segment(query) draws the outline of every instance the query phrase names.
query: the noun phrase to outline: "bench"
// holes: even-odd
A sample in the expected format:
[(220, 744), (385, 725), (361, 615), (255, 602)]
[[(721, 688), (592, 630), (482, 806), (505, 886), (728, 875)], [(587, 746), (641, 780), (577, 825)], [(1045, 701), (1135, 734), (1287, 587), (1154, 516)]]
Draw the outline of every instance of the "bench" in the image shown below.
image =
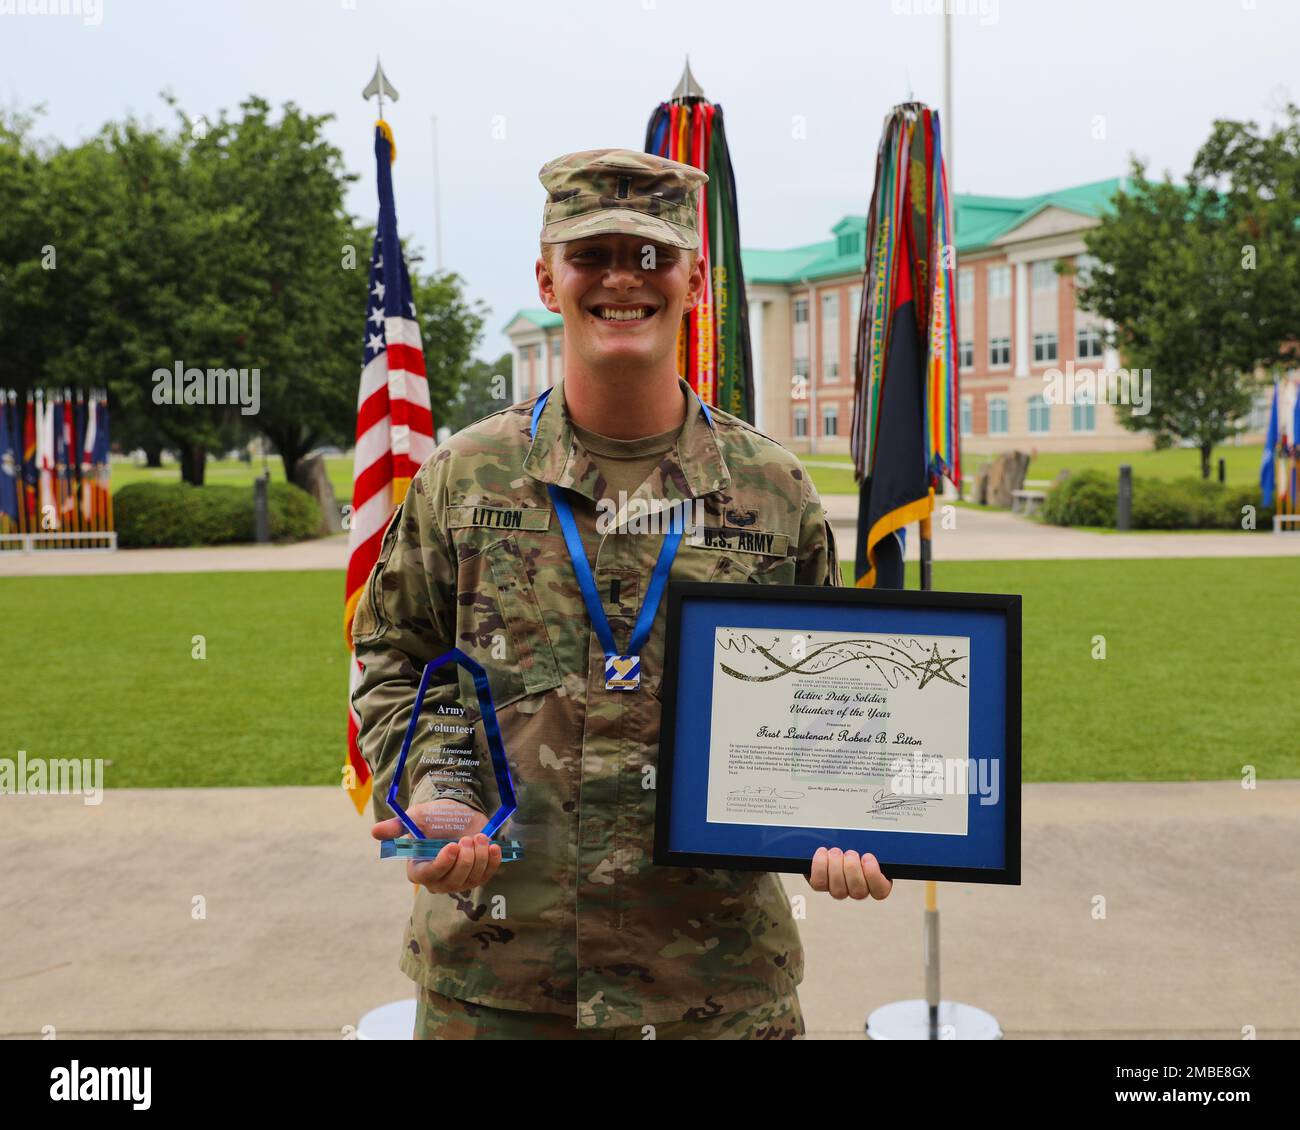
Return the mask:
[(1012, 499), (1011, 512), (1016, 513), (1023, 513), (1027, 515), (1032, 515), (1038, 507), (1042, 505), (1046, 497), (1046, 492), (1041, 490), (1032, 490), (1020, 489), (1012, 492)]

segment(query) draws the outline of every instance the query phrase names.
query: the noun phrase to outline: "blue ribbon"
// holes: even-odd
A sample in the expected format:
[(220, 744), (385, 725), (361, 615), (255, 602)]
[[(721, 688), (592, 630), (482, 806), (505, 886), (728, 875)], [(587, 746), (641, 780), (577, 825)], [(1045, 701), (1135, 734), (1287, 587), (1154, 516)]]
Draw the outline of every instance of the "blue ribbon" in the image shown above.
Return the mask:
[[(547, 483), (548, 490), (558, 517), (584, 601), (607, 660), (623, 654), (617, 648), (609, 622), (597, 591), (593, 574), (568, 500), (563, 489)], [(669, 531), (660, 550), (645, 597), (634, 627), (627, 654), (637, 656), (648, 640), (669, 574), (684, 532), (683, 516), (680, 510), (669, 518)], [(537, 400), (532, 415), (530, 437), (535, 437), (539, 420), (551, 389), (547, 389)], [(706, 405), (694, 394), (709, 426), (714, 427), (713, 417)]]

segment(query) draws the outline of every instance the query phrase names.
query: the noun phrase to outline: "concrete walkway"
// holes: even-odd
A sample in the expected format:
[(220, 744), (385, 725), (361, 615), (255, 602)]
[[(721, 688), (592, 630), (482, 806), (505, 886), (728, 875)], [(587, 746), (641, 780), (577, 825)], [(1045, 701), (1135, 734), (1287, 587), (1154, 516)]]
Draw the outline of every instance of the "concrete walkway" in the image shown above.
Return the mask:
[[(412, 995), (411, 983), (395, 968), (412, 890), (399, 863), (378, 860), (368, 824), (336, 789), (280, 789), (111, 790), (97, 808), (70, 797), (0, 796), (0, 1037), (37, 1038), (48, 1024), (58, 1036), (277, 1037), (339, 1038), (371, 1006)], [(1300, 1037), (1300, 863), (1300, 781), (1264, 781), (1252, 792), (1235, 782), (1029, 785), (1024, 790), (1024, 885), (1019, 888), (941, 884), (943, 994), (993, 1012), (1009, 1038), (1078, 1036), (1239, 1038), (1247, 1024), (1262, 1038)], [(786, 875), (788, 893), (806, 897), (807, 976), (800, 992), (812, 1037), (859, 1037), (866, 1014), (891, 1000), (921, 996), (922, 882), (899, 882), (886, 903), (837, 903)]]
[[(1162, 532), (1100, 533), (1042, 524), (1004, 510), (985, 510), (954, 506), (951, 512), (952, 529), (943, 528), (943, 509), (938, 509), (932, 525), (932, 552), (935, 561), (997, 560), (1116, 559), (1167, 557), (1254, 557), (1300, 556), (1300, 531), (1279, 535), (1246, 531), (1190, 533)], [(851, 559), (856, 535), (858, 500), (851, 495), (832, 495), (822, 499), (843, 561)], [(919, 538), (913, 525), (907, 536), (907, 560), (919, 559)]]
[[(1239, 532), (1102, 534), (1039, 524), (1007, 512), (956, 507), (952, 512), (954, 529), (943, 529), (940, 514), (933, 523), (933, 552), (935, 561), (1066, 559), (1111, 559), (1165, 557), (1255, 557), (1300, 556), (1300, 531), (1282, 535)], [(339, 536), (287, 545), (128, 550), (111, 553), (35, 553), (0, 552), (0, 577), (190, 572), (346, 569), (347, 537)], [(847, 495), (832, 495), (824, 499), (842, 561), (852, 559), (858, 499)], [(906, 553), (910, 561), (918, 558), (920, 541), (910, 529)]]

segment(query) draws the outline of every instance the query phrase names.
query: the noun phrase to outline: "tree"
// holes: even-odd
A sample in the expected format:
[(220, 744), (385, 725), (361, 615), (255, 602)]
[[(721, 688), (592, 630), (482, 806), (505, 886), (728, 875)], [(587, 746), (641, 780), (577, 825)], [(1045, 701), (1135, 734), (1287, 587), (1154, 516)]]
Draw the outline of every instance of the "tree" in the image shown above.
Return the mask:
[[(178, 451), (184, 480), (202, 484), (207, 453), (261, 431), (278, 450), (290, 481), (301, 457), (320, 443), (348, 443), (353, 438), (372, 231), (343, 209), (347, 174), (339, 151), (323, 138), (328, 117), (308, 115), (290, 103), (277, 114), (259, 97), (246, 100), (235, 117), (222, 113), (214, 123), (191, 119), (168, 97), (178, 117), (171, 131), (127, 119), (77, 147), (42, 146), (31, 138), (32, 117), (0, 114), (0, 191), (8, 204), (0, 213), (0, 368), (17, 376), (20, 390), (31, 384), (109, 387), (114, 409), (114, 439), (155, 452), (166, 446)], [(448, 273), (424, 279), (412, 271), (413, 293), (423, 333), (435, 420), (455, 396), (482, 328), (482, 307), (465, 299), (460, 278)], [(156, 370), (184, 369), (257, 371), (257, 414), (243, 414), (240, 404), (177, 404), (157, 396)]]
[(506, 351), (494, 364), (476, 359), (466, 368), (461, 386), (444, 419), (436, 419), (435, 423), (446, 424), (454, 432), (509, 405), (512, 385), (512, 354)]
[(435, 430), (453, 414), (463, 386), (472, 367), (472, 354), (481, 337), (485, 308), (481, 302), (469, 302), (464, 296), (460, 276), (450, 272), (421, 276), (416, 272), (420, 259), (408, 257), (411, 273), (412, 291), (423, 342)]
[(1216, 122), (1211, 138), (1198, 154), (1186, 187), (1148, 180), (1142, 163), (1133, 161), (1129, 186), (1112, 200), (1112, 209), (1085, 237), (1085, 245), (1098, 264), (1080, 284), (1078, 303), (1116, 325), (1111, 342), (1121, 350), (1130, 369), (1151, 371), (1150, 413), (1120, 413), (1120, 422), (1131, 430), (1152, 432), (1158, 447), (1189, 438), (1200, 448), (1202, 476), (1209, 478), (1212, 448), (1240, 430), (1257, 386), (1250, 375), (1257, 367), (1271, 365), (1296, 345), (1298, 282), (1295, 243), (1300, 161), (1295, 108), (1289, 108), (1289, 125), (1262, 139), (1253, 123)]

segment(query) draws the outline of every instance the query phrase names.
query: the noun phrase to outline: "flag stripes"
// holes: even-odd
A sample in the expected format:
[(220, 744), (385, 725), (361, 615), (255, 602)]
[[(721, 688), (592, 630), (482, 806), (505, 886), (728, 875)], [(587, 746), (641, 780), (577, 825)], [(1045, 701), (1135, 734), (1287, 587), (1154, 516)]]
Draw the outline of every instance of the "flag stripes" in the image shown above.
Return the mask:
[[(409, 276), (398, 238), (391, 174), (394, 155), (393, 136), (386, 122), (376, 125), (375, 144), (379, 193), (379, 223), (371, 255), (370, 286), (358, 396), (348, 560), (345, 585), (344, 634), (351, 654), (351, 622), (381, 548), (383, 535), (393, 511), (402, 502), (411, 479), (434, 449), (432, 414), (421, 335), (412, 298)], [(347, 722), (348, 791), (359, 812), (363, 812), (371, 794), (371, 774), (357, 744), (359, 720), (350, 702), (362, 672), (350, 653)]]

